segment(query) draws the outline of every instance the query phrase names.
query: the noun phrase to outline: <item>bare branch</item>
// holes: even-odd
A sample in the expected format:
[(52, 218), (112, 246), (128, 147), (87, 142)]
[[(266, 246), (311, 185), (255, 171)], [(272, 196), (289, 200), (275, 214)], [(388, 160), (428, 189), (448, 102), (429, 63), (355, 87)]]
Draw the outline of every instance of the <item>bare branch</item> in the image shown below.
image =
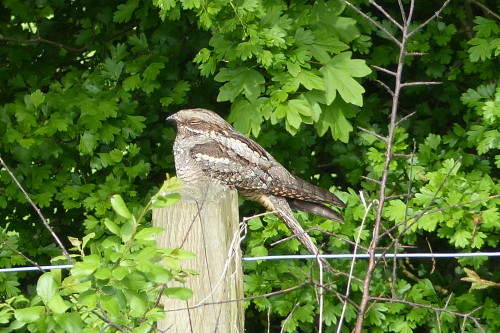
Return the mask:
[(369, 16), (363, 12), (347, 0), (342, 0), (344, 3), (352, 9), (371, 23), (386, 35), (396, 44), (401, 47), (401, 42), (397, 39), (384, 27)]
[[(432, 16), (410, 32), (408, 33), (407, 37), (409, 38), (428, 24), (433, 20), (438, 17), (441, 13), (447, 6), (449, 4), (450, 0), (446, 0), (438, 11), (437, 10), (433, 16), (432, 14)], [(412, 0), (412, 4), (413, 2), (413, 0)]]
[(398, 30), (403, 30), (403, 29), (402, 25), (398, 22), (388, 13), (384, 10), (384, 8), (374, 1), (372, 0), (368, 1), (375, 7), (389, 20), (395, 25), (400, 29)]
[(426, 85), (438, 85), (443, 83), (439, 81), (418, 81), (416, 82), (406, 82), (401, 84), (401, 87), (417, 86)]
[(396, 76), (396, 73), (383, 67), (378, 66), (374, 65), (372, 65), (370, 66), (378, 70), (389, 74), (393, 76)]
[(384, 142), (387, 142), (387, 138), (376, 133), (367, 129), (363, 128), (358, 126), (357, 128), (367, 133), (372, 135), (378, 139)]
[(239, 299), (233, 299), (224, 301), (214, 302), (208, 302), (187, 307), (179, 308), (164, 310), (165, 313), (199, 308), (205, 306), (228, 303), (239, 302), (261, 298), (263, 298), (290, 292), (311, 284), (309, 281), (307, 281), (295, 286), (289, 288), (276, 291), (264, 294), (253, 296), (246, 297)]
[[(424, 216), (443, 211), (462, 206), (469, 205), (473, 203), (478, 202), (485, 201), (497, 198), (500, 198), (500, 194), (497, 194), (483, 198), (478, 199), (460, 203), (449, 206), (444, 207), (432, 210), (427, 211), (421, 216)], [(379, 236), (382, 237), (386, 236), (388, 232), (389, 233), (393, 231), (406, 223), (411, 219), (417, 216), (418, 215), (414, 215), (395, 225)]]
[(5, 240), (1, 240), (2, 244), (9, 248), (12, 251), (21, 256), (27, 261), (34, 266), (35, 266), (42, 272), (46, 272), (39, 264), (32, 260), (21, 252), (12, 246), (9, 242)]
[(361, 176), (362, 178), (375, 183), (379, 185), (380, 185), (380, 181), (366, 176)]
[[(446, 308), (439, 308), (429, 305), (402, 300), (398, 299), (381, 297), (370, 297), (371, 300), (396, 303), (404, 304), (412, 307), (423, 308), (431, 310), (438, 312), (442, 312), (451, 314), (458, 317), (471, 319), (472, 321), (473, 317), (470, 315), (474, 312), (478, 310), (476, 309), (474, 310), (470, 313), (465, 314), (458, 312), (449, 310)], [(480, 328), (481, 327), (479, 324), (478, 328)], [(474, 323), (478, 324), (477, 322)]]
[(392, 98), (394, 95), (394, 93), (391, 88), (390, 88), (383, 82), (377, 79), (377, 80), (374, 81), (380, 84), (380, 85), (386, 89), (386, 90), (390, 95)]
[(341, 236), (335, 233), (326, 231), (320, 228), (316, 227), (312, 227), (307, 230), (307, 232), (312, 231), (316, 231), (320, 232), (325, 235), (329, 236), (334, 237), (346, 243), (354, 246), (355, 245), (366, 252), (368, 252), (368, 248), (365, 247), (359, 244), (357, 244), (353, 241), (347, 238)]
[(408, 119), (413, 116), (416, 112), (417, 111), (414, 111), (407, 115), (402, 118), (396, 122), (396, 126), (399, 126), (400, 124)]
[(45, 227), (49, 232), (58, 245), (61, 250), (63, 254), (69, 262), (74, 263), (68, 252), (62, 243), (45, 218), (40, 210), (32, 200), (29, 195), (19, 182), (15, 176), (9, 168), (0, 156), (0, 162), (9, 174), (11, 178), (12, 178), (16, 185), (21, 191), (26, 199), (37, 213)]
[(409, 56), (421, 56), (426, 55), (429, 53), (423, 52), (408, 52), (404, 55)]
[[(356, 238), (354, 250), (353, 254), (356, 255), (359, 242), (360, 244), (362, 230), (367, 218), (368, 214), (374, 203), (370, 201), (370, 204), (365, 208), (365, 212), (358, 232)], [(349, 274), (349, 278), (347, 282), (346, 291), (346, 295), (345, 293), (346, 299), (349, 295), (351, 286), (351, 280), (352, 282), (354, 268), (356, 260), (354, 256), (351, 262)], [(347, 302), (345, 302), (343, 306), (337, 329), (337, 333), (341, 332), (343, 320), (347, 306)]]
[(404, 8), (404, 6), (401, 0), (398, 0), (398, 3), (401, 15), (403, 22), (404, 25), (407, 25), (407, 21), (406, 14)]
[(487, 13), (494, 17), (498, 20), (500, 20), (500, 15), (496, 13), (492, 10), (483, 4), (478, 1), (474, 0), (469, 0), (469, 2), (479, 7)]
[(42, 43), (54, 46), (76, 53), (81, 53), (87, 50), (87, 46), (82, 47), (77, 49), (63, 44), (58, 42), (53, 41), (42, 38), (41, 37), (32, 39), (16, 39), (11, 37), (1, 36), (0, 34), (0, 40), (15, 42), (21, 44), (25, 44)]

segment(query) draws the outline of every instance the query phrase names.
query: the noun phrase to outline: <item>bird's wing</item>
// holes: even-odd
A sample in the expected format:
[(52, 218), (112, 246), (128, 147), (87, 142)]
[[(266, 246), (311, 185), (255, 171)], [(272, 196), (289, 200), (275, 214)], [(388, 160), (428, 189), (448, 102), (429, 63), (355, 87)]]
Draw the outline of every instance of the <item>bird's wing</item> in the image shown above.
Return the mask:
[[(290, 174), (287, 178), (279, 177), (272, 177), (273, 181), (269, 185), (269, 190), (272, 194), (286, 197), (291, 199), (295, 199), (317, 203), (323, 203), (341, 207), (345, 207), (345, 204), (336, 196), (330, 192), (322, 188), (316, 186)], [(270, 170), (271, 175), (273, 175), (273, 170)]]
[(265, 191), (268, 189), (268, 185), (272, 176), (268, 173), (270, 162), (264, 158), (258, 158), (249, 148), (241, 147), (232, 147), (213, 140), (202, 143), (196, 144), (190, 149), (191, 156), (201, 169), (211, 177), (226, 185), (233, 186), (238, 188)]

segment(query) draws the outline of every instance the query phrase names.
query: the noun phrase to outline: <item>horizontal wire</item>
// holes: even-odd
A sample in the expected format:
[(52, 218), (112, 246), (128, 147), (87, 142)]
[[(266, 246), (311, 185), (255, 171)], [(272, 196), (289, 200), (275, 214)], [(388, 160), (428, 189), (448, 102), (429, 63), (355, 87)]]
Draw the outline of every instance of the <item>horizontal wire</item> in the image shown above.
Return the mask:
[[(477, 252), (475, 253), (412, 253), (382, 254), (375, 254), (375, 257), (379, 258), (383, 256), (386, 258), (448, 258), (471, 257), (496, 257), (500, 256), (500, 252)], [(322, 254), (318, 256), (312, 255), (278, 255), (254, 257), (244, 257), (242, 261), (276, 260), (297, 260), (322, 258), (327, 259), (367, 259), (371, 256), (368, 254)], [(34, 271), (60, 269), (70, 269), (75, 265), (68, 264), (66, 265), (39, 266), (4, 268), (0, 268), (0, 273), (18, 272), (25, 271)]]
[(69, 269), (73, 267), (75, 265), (69, 264), (65, 265), (61, 265), (43, 266), (20, 267), (6, 268), (2, 268), (0, 269), (0, 273), (16, 272), (27, 271), (38, 271), (42, 270), (63, 269)]
[[(376, 258), (384, 257), (387, 258), (395, 258), (393, 257), (402, 258), (447, 258), (470, 257), (495, 257), (500, 256), (500, 252), (479, 252), (475, 253), (407, 253), (375, 254)], [(331, 259), (367, 259), (371, 256), (368, 254), (322, 254), (318, 255), (279, 255), (255, 257), (244, 257), (243, 260), (246, 261), (269, 260), (289, 260), (314, 259), (318, 258)]]

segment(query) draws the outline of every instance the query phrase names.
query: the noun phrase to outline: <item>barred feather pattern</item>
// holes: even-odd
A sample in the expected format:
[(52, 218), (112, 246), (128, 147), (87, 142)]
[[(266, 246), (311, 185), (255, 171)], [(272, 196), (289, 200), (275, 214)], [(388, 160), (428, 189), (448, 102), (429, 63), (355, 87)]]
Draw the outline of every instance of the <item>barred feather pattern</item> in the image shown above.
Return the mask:
[(333, 194), (326, 190), (313, 185), (293, 175), (257, 143), (239, 133), (228, 123), (214, 112), (203, 109), (188, 109), (179, 111), (166, 119), (176, 122), (177, 134), (174, 143), (174, 156), (177, 176), (186, 182), (207, 181), (214, 181), (236, 188), (243, 197), (258, 201), (267, 209), (276, 213), (278, 217), (282, 219), (306, 249), (312, 254), (320, 253), (315, 245), (293, 215), (292, 208), (304, 211), (342, 223), (343, 219), (339, 213), (324, 204), (343, 207), (344, 203)]

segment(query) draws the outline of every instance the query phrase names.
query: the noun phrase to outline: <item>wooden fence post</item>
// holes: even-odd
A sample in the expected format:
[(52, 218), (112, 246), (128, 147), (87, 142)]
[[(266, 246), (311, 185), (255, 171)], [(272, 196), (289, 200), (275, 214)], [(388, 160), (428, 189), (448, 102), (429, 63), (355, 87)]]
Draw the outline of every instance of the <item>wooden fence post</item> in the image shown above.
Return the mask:
[[(182, 268), (195, 270), (200, 274), (188, 278), (185, 286), (192, 289), (194, 293), (193, 297), (186, 301), (163, 298), (166, 312), (165, 320), (158, 321), (158, 331), (172, 333), (186, 333), (225, 332), (244, 333), (244, 310), (242, 301), (233, 301), (243, 298), (243, 277), (241, 265), (241, 254), (239, 246), (239, 224), (237, 194), (235, 190), (211, 183), (187, 185), (182, 191), (180, 201), (174, 205), (153, 211), (153, 225), (167, 229), (158, 238), (158, 245), (167, 248), (179, 248), (196, 253), (197, 258), (182, 262)], [(200, 305), (205, 303), (212, 303), (209, 305)]]

